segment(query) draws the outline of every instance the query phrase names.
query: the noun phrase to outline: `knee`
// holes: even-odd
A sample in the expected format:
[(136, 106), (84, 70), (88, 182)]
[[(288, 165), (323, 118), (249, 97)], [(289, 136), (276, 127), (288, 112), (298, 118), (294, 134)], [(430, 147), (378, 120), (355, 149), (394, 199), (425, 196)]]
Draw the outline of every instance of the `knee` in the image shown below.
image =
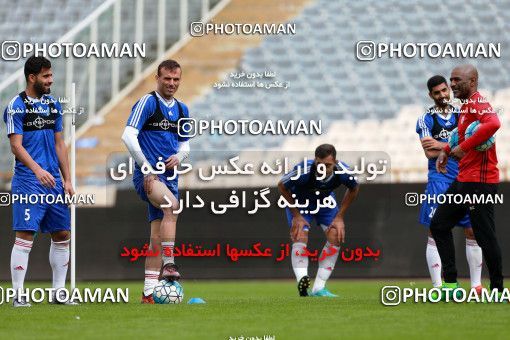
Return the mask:
[(295, 237), (291, 237), (292, 242), (294, 243), (299, 242), (307, 244), (308, 242), (308, 232), (304, 231), (300, 231)]
[(465, 232), (465, 235), (467, 239), (475, 240), (475, 236), (472, 228), (466, 228), (464, 232)]
[(307, 244), (308, 242), (308, 238), (304, 237), (300, 237), (302, 238), (296, 238), (292, 240), (294, 244), (295, 243), (302, 243)]
[(333, 245), (336, 246), (340, 246), (340, 243), (338, 239), (338, 233), (337, 229), (333, 228), (329, 228), (326, 232), (326, 237), (328, 242)]
[(180, 208), (179, 202), (175, 199), (173, 199), (169, 202), (171, 202), (171, 206), (169, 207), (162, 208), (163, 214), (164, 212), (165, 217), (169, 217), (176, 220), (178, 215), (175, 211), (178, 211)]
[(16, 231), (16, 237), (27, 241), (33, 241), (34, 239), (34, 232), (28, 231)]
[(71, 235), (70, 231), (69, 231), (63, 230), (65, 231), (59, 231), (51, 234), (51, 237), (54, 242), (60, 242), (69, 240)]
[(161, 243), (161, 237), (159, 233), (156, 235), (151, 235), (150, 244), (151, 248), (155, 249), (155, 247), (158, 247)]
[(167, 222), (169, 220), (173, 222), (176, 222), (178, 217), (178, 214), (173, 213), (173, 208), (169, 208), (171, 209), (161, 209), (163, 210), (164, 218), (166, 218)]

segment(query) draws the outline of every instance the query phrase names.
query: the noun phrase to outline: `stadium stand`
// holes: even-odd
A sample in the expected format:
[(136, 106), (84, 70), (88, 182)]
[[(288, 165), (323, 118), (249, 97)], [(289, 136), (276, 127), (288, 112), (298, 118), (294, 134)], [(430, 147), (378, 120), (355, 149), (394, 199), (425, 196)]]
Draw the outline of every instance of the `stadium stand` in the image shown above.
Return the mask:
[[(262, 157), (276, 151), (304, 151), (327, 141), (346, 151), (387, 151), (392, 163), (392, 181), (426, 181), (426, 162), (415, 132), (416, 119), (432, 104), (427, 94), (426, 79), (435, 74), (443, 74), (448, 78), (452, 68), (463, 62), (455, 59), (432, 59), (414, 60), (381, 58), (370, 62), (360, 62), (355, 56), (353, 42), (364, 40), (379, 42), (420, 42), (425, 41), (443, 43), (451, 41), (471, 42), (472, 31), (482, 32), (489, 42), (508, 43), (509, 38), (503, 35), (507, 13), (500, 13), (493, 4), (480, 5), (475, 2), (455, 1), (447, 6), (462, 7), (463, 11), (456, 14), (456, 18), (446, 17), (447, 11), (434, 11), (435, 15), (431, 17), (426, 5), (415, 1), (396, 1), (380, 2), (358, 1), (345, 6), (339, 2), (323, 0), (314, 2), (293, 20), (298, 27), (296, 36), (291, 39), (275, 36), (266, 37), (260, 46), (247, 50), (237, 69), (248, 72), (268, 70), (275, 72), (281, 81), (290, 81), (290, 88), (286, 91), (269, 91), (261, 93), (235, 88), (224, 90), (212, 89), (193, 104), (192, 109), (196, 116), (205, 111), (213, 116), (260, 119), (271, 117), (275, 119), (321, 119), (328, 132), (319, 137), (306, 137), (302, 136), (282, 138), (262, 136), (255, 145), (251, 139), (226, 137), (204, 136), (195, 139), (194, 150), (206, 150), (212, 145), (268, 150)], [(481, 87), (506, 124), (509, 120), (510, 99), (507, 88), (510, 84), (507, 61), (503, 57), (499, 59), (482, 59), (463, 61), (475, 63), (479, 70)], [(503, 179), (509, 180), (510, 174), (507, 163), (509, 130), (502, 128), (497, 137)], [(453, 25), (454, 20), (462, 20), (463, 25)], [(490, 19), (495, 25), (482, 25)], [(337, 27), (347, 27), (343, 31)]]
[[(0, 7), (0, 33), (2, 37), (7, 37), (11, 40), (20, 42), (45, 43), (56, 41), (65, 33), (82, 20), (104, 1), (100, 0), (92, 0), (84, 2), (77, 0), (53, 0), (41, 2), (35, 2), (27, 0), (15, 1), (17, 2), (2, 1)], [(24, 65), (24, 60), (19, 60), (16, 62), (13, 61), (0, 63), (0, 71), (1, 79), (5, 79), (8, 75)], [(20, 26), (20, 22), (26, 23)]]

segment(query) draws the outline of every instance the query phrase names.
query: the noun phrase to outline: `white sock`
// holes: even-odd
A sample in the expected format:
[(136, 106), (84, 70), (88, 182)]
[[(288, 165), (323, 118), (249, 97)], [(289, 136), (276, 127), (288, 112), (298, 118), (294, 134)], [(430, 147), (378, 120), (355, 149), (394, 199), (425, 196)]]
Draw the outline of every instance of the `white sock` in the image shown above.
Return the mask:
[(296, 278), (298, 282), (303, 277), (308, 275), (308, 263), (309, 261), (307, 256), (300, 256), (305, 251), (303, 250), (306, 246), (306, 244), (302, 242), (297, 242), (292, 244), (291, 262)]
[(482, 251), (475, 240), (470, 239), (466, 239), (466, 253), (467, 261), (469, 266), (471, 283), (471, 287), (476, 287), (481, 285), (481, 278), (482, 266), (483, 260)]
[(69, 248), (70, 240), (63, 241), (59, 242), (54, 242), (52, 239), (49, 254), (49, 260), (53, 275), (52, 285), (54, 289), (66, 287), (65, 286), (67, 271), (69, 264), (69, 258), (70, 252)]
[(435, 240), (429, 236), (427, 245), (426, 250), (426, 258), (428, 267), (432, 282), (433, 287), (441, 287), (442, 283), (441, 273), (442, 271), (442, 266), (441, 261), (436, 245)]
[(16, 237), (12, 250), (11, 255), (11, 267), (12, 287), (16, 290), (24, 288), (24, 280), (28, 265), (29, 254), (32, 247), (33, 241), (29, 241)]
[(145, 270), (144, 291), (144, 295), (147, 296), (153, 293), (154, 288), (157, 284), (158, 283), (159, 271), (157, 271)]
[(327, 241), (321, 253), (325, 251), (327, 255), (331, 252), (330, 248), (334, 248), (336, 251), (333, 255), (327, 256), (321, 261), (319, 261), (319, 266), (312, 290), (313, 294), (314, 293), (324, 288), (327, 280), (328, 280), (335, 266), (337, 259), (339, 255), (339, 251), (340, 247), (332, 245)]
[(169, 263), (174, 263), (174, 257), (173, 253), (175, 241), (168, 241), (166, 242), (161, 242), (162, 248), (163, 253), (162, 254), (163, 265), (165, 265)]

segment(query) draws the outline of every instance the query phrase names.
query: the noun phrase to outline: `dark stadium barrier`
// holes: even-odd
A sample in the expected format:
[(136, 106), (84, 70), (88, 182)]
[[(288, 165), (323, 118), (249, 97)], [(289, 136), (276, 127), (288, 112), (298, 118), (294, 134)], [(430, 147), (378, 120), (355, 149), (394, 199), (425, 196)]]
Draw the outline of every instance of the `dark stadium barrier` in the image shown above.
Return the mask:
[[(214, 215), (207, 209), (197, 209), (185, 210), (179, 217), (177, 233), (177, 246), (181, 241), (188, 246), (202, 246), (202, 250), (220, 250), (220, 256), (185, 256), (177, 258), (183, 277), (188, 279), (267, 278), (292, 278), (293, 274), (285, 245), (289, 243), (289, 232), (284, 211), (275, 205), (250, 216), (245, 209), (232, 210), (224, 215)], [(423, 192), (425, 184), (373, 184), (361, 186), (358, 198), (351, 207), (346, 216), (346, 243), (333, 274), (335, 278), (418, 277), (428, 277), (425, 256), (426, 238), (427, 232), (418, 222), (419, 207), (407, 207), (403, 201), (407, 192)], [(77, 208), (77, 277), (78, 281), (135, 279), (143, 280), (143, 255), (133, 262), (133, 247), (139, 252), (149, 240), (149, 225), (146, 218), (146, 205), (141, 202), (134, 191), (120, 191), (116, 197), (121, 197), (114, 208)], [(27, 280), (51, 280), (51, 271), (48, 261), (49, 235), (38, 235), (30, 256)], [(1, 207), (2, 235), (0, 239), (0, 280), (10, 280), (9, 261), (14, 234), (11, 229), (11, 207)], [(503, 252), (504, 274), (509, 275), (510, 261), (510, 215), (502, 204), (496, 207), (497, 232)], [(465, 277), (469, 275), (465, 254), (464, 238), (460, 228), (455, 228), (455, 237), (459, 275)], [(192, 198), (195, 193), (209, 201), (225, 202), (230, 194), (232, 189), (217, 189), (201, 191), (191, 191)], [(309, 252), (322, 249), (325, 239), (319, 228), (314, 226), (310, 233)], [(240, 257), (234, 262), (233, 249), (252, 249), (258, 242), (262, 253), (254, 253), (261, 256), (266, 248), (271, 248), (264, 256)], [(499, 192), (510, 197), (510, 183), (502, 183)], [(310, 261), (309, 273), (312, 277), (316, 275), (317, 261)], [(275, 202), (276, 188), (271, 188), (271, 201)], [(230, 258), (226, 253), (227, 244), (230, 250)], [(130, 256), (120, 256), (127, 251)], [(342, 197), (344, 192), (339, 192), (337, 196)]]

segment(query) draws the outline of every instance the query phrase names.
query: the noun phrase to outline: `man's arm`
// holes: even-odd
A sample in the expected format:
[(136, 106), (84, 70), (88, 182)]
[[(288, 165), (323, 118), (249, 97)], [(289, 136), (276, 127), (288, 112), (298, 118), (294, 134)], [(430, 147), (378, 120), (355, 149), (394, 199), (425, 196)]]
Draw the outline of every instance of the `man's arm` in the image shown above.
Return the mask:
[(427, 158), (430, 159), (437, 158), (439, 155), (441, 151), (448, 143), (446, 143), (440, 142), (431, 137), (424, 137), (420, 139), (422, 147)]
[(190, 149), (189, 140), (185, 140), (187, 141), (179, 142), (179, 146), (178, 151), (176, 154), (172, 155), (165, 161), (166, 167), (167, 169), (171, 169), (177, 166), (185, 159), (189, 157)]
[(139, 130), (137, 128), (128, 125), (125, 129), (123, 134), (121, 138), (125, 144), (132, 157), (135, 161), (141, 168), (145, 165), (149, 169), (149, 173), (144, 174), (144, 188), (148, 195), (150, 194), (151, 188), (150, 182), (154, 180), (159, 181), (159, 179), (149, 162), (146, 158), (141, 149), (138, 139)]
[(478, 128), (474, 134), (469, 138), (465, 139), (461, 144), (452, 149), (448, 145), (443, 149), (446, 155), (449, 155), (457, 159), (460, 159), (465, 156), (466, 153), (487, 140), (494, 135), (496, 131), (500, 128), (501, 124), (497, 114), (493, 112), (489, 104), (486, 109), (490, 112), (482, 114), (479, 120), (480, 124)]
[[(186, 131), (181, 130), (178, 132), (179, 136), (178, 140), (179, 144), (177, 153), (168, 157), (165, 161), (166, 169), (172, 169), (180, 164), (185, 159), (189, 157), (190, 150), (190, 146), (189, 141), (190, 138), (186, 132)], [(189, 110), (185, 104), (181, 103), (182, 108), (184, 117), (184, 119), (189, 119)]]
[(26, 150), (22, 145), (23, 135), (13, 133), (9, 135), (11, 150), (17, 160), (21, 162), (34, 173), (37, 178), (42, 185), (49, 188), (55, 187), (56, 183), (54, 177), (50, 173), (45, 170), (36, 162), (32, 158)]
[(483, 143), (494, 135), (501, 125), (500, 121), (496, 113), (486, 113), (481, 116), (479, 120), (480, 124), (476, 131), (471, 137), (466, 139), (460, 144), (460, 148), (465, 152), (473, 149), (477, 146)]
[[(446, 174), (447, 172), (446, 166), (448, 161), (448, 157), (450, 152), (450, 147), (448, 143), (440, 152), (437, 158), (436, 163), (436, 170), (440, 173)], [(455, 149), (459, 147), (457, 145), (457, 147)]]
[(74, 195), (74, 189), (72, 186), (72, 184), (69, 167), (69, 163), (67, 149), (64, 139), (61, 132), (55, 132), (54, 135), (56, 152), (59, 163), (59, 167), (63, 177), (64, 183), (64, 192), (69, 195)]
[[(309, 227), (309, 224), (296, 207), (289, 207), (290, 210), (293, 217), (292, 220), (291, 234), (290, 235), (293, 241), (297, 241), (304, 228), (305, 225)], [(295, 201), (290, 190), (286, 187), (282, 180), (278, 184), (278, 188), (281, 194), (286, 200), (289, 204), (294, 205)]]
[(125, 129), (121, 138), (133, 158), (140, 168), (145, 165), (149, 169), (151, 174), (154, 174), (154, 170), (142, 151), (138, 140), (138, 136), (145, 123), (154, 111), (156, 103), (151, 94), (146, 95), (136, 102), (132, 109), (131, 113), (128, 119)]
[(345, 224), (344, 220), (345, 214), (351, 204), (357, 196), (359, 191), (359, 185), (356, 185), (355, 187), (347, 189), (342, 200), (340, 208), (333, 221), (330, 227), (336, 229), (338, 237), (339, 242), (343, 243), (345, 240)]
[(357, 196), (359, 191), (359, 185), (358, 185), (353, 188), (348, 188), (345, 193), (341, 203), (341, 206), (338, 213), (337, 212), (337, 216), (344, 217), (347, 210), (351, 204)]
[(124, 143), (130, 154), (137, 164), (141, 167), (144, 165), (148, 167), (151, 171), (152, 174), (154, 171), (149, 162), (146, 158), (141, 149), (138, 139), (139, 130), (134, 127), (130, 126), (126, 126), (126, 127), (121, 138)]
[[(295, 201), (295, 200), (292, 196), (292, 194), (289, 189), (287, 189), (282, 181), (281, 180), (278, 184), (278, 189), (281, 194), (286, 200), (290, 205), (294, 205)], [(300, 212), (299, 211), (296, 207), (289, 207), (290, 210), (293, 217), (297, 217), (301, 216)]]
[(427, 158), (429, 159), (433, 158), (437, 158), (440, 152), (447, 143), (443, 143), (436, 140), (432, 137), (431, 130), (433, 126), (433, 122), (427, 112), (418, 118), (416, 125), (416, 131), (418, 134), (420, 139), (421, 145)]

